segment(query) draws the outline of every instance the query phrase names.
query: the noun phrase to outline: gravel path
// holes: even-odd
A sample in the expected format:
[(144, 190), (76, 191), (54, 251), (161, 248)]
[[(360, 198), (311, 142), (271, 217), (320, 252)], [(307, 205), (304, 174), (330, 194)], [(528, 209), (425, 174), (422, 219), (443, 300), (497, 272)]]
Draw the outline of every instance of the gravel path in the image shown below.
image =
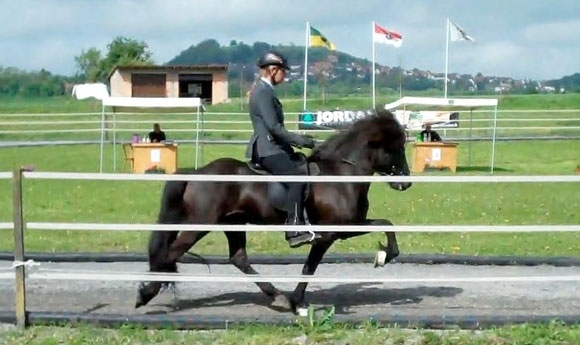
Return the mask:
[[(310, 284), (307, 293), (307, 300), (316, 305), (335, 305), (337, 316), (355, 316), (358, 320), (373, 317), (378, 320), (396, 317), (478, 317), (528, 315), (574, 315), (580, 312), (580, 282), (446, 283), (402, 284), (395, 286), (384, 284)], [(167, 313), (174, 316), (220, 317), (232, 320), (251, 317), (259, 319), (280, 318), (291, 320), (295, 317), (289, 312), (280, 312), (269, 307), (269, 301), (253, 283), (199, 283), (178, 283), (178, 308), (174, 308), (172, 294), (168, 292), (161, 294), (145, 307), (135, 310), (136, 282), (117, 282), (55, 281), (29, 280), (27, 284), (28, 306), (29, 311), (40, 311), (134, 315)], [(529, 267), (389, 264), (383, 268), (374, 268), (369, 264), (323, 264), (316, 273), (322, 276), (341, 276), (434, 277), (530, 276), (542, 275), (580, 275), (580, 267), (561, 267), (543, 266)], [(49, 269), (101, 271), (144, 272), (146, 268), (145, 263), (42, 263), (41, 268)], [(10, 280), (0, 280), (0, 311), (13, 310), (14, 283)], [(273, 266), (269, 265), (255, 265), (256, 270), (264, 274), (300, 274), (300, 265)], [(208, 269), (204, 265), (180, 264), (180, 272), (206, 274)], [(230, 265), (213, 265), (210, 270), (217, 274), (242, 274)], [(284, 291), (292, 291), (294, 284), (274, 284)], [(10, 267), (10, 262), (0, 262), (0, 269)]]

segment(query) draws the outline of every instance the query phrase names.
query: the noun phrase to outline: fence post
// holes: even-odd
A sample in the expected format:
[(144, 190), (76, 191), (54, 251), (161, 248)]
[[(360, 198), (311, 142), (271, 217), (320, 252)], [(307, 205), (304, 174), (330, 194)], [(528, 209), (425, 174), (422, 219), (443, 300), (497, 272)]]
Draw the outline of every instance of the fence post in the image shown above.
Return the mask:
[(15, 302), (16, 322), (17, 328), (24, 329), (26, 326), (26, 300), (25, 277), (25, 267), (23, 263), (25, 262), (24, 253), (24, 231), (22, 187), (22, 174), (23, 168), (18, 168), (13, 171), (13, 212), (14, 234), (14, 262), (21, 263), (15, 267)]

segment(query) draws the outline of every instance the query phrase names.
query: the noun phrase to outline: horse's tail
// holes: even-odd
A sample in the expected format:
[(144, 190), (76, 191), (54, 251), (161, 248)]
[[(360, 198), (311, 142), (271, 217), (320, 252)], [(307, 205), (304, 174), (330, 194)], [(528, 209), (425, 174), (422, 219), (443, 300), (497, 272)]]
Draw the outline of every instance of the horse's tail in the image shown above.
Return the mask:
[[(162, 192), (160, 212), (159, 211), (157, 222), (159, 224), (179, 224), (185, 219), (185, 207), (183, 197), (187, 185), (187, 181), (167, 181)], [(151, 271), (172, 272), (176, 272), (177, 268), (175, 264), (168, 265), (163, 260), (167, 255), (170, 246), (177, 236), (179, 231), (152, 231), (149, 241), (149, 262)]]

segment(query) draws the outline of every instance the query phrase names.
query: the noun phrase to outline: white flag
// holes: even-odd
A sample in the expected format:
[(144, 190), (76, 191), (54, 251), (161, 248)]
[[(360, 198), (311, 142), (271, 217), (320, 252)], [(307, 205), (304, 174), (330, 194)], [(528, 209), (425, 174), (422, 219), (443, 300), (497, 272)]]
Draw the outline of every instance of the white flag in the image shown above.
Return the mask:
[(450, 27), (450, 37), (451, 41), (457, 41), (466, 40), (470, 41), (475, 42), (474, 38), (467, 34), (464, 29), (463, 29), (456, 24), (452, 22), (450, 22), (451, 26)]

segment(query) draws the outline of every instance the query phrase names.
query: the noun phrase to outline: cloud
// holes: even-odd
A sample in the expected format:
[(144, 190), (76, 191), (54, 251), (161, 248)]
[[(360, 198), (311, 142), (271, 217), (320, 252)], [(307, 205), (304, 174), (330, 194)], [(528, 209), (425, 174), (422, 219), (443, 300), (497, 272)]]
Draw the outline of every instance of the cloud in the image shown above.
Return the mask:
[(74, 70), (74, 56), (91, 47), (102, 49), (116, 36), (121, 35), (148, 42), (157, 63), (165, 63), (188, 47), (208, 38), (214, 38), (224, 45), (232, 39), (249, 43), (256, 41), (303, 45), (306, 20), (324, 33), (341, 51), (371, 59), (370, 33), (372, 20), (404, 35), (404, 45), (398, 49), (377, 45), (377, 62), (395, 66), (400, 60), (405, 68), (417, 68), (439, 72), (444, 72), (445, 54), (445, 22), (448, 17), (461, 26), (478, 41), (474, 46), (461, 41), (449, 45), (449, 67), (451, 72), (489, 74), (540, 79), (558, 77), (580, 71), (580, 63), (573, 57), (579, 55), (580, 39), (576, 34), (580, 28), (580, 8), (575, 0), (560, 0), (557, 7), (545, 2), (532, 2), (521, 0), (502, 1), (498, 0), (457, 2), (452, 0), (418, 0), (411, 2), (403, 0), (368, 0), (357, 2), (342, 0), (298, 0), (270, 3), (263, 0), (230, 0), (208, 1), (176, 0), (0, 0), (0, 22), (4, 23), (0, 36), (1, 47), (0, 65), (31, 69), (45, 68), (57, 73), (71, 74)]

